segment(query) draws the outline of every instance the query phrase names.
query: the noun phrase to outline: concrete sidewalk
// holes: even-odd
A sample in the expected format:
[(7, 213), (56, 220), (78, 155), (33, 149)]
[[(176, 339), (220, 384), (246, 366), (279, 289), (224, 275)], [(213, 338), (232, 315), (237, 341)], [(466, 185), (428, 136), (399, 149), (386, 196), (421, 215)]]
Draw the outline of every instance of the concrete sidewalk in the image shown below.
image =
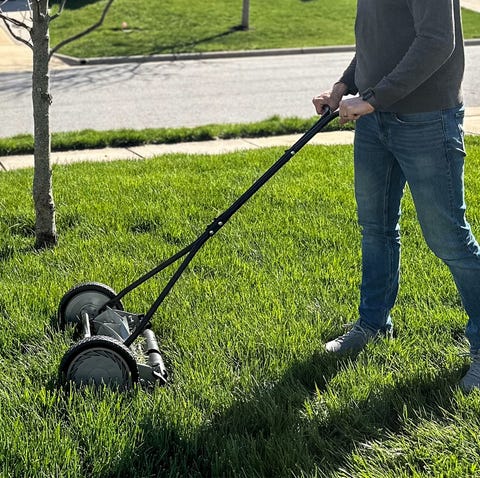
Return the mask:
[[(32, 71), (32, 51), (28, 46), (12, 37), (8, 31), (3, 21), (0, 19), (0, 72)], [(11, 17), (28, 25), (31, 23), (29, 16), (29, 12), (23, 11), (10, 11), (5, 13)], [(51, 63), (51, 68), (64, 68), (68, 66), (64, 62), (53, 56)], [(14, 31), (17, 35), (26, 40), (28, 39), (28, 33), (23, 29), (15, 28)]]
[[(234, 151), (250, 150), (274, 146), (289, 147), (295, 143), (301, 135), (288, 135), (258, 138), (245, 138), (169, 144), (147, 145), (128, 148), (112, 148), (58, 152), (51, 153), (52, 163), (65, 165), (80, 162), (103, 162), (119, 160), (142, 160), (165, 154), (179, 153), (188, 154), (204, 154), (209, 155), (236, 152)], [(312, 139), (309, 144), (324, 144), (328, 145), (341, 144), (351, 144), (353, 140), (353, 131), (343, 131), (341, 132), (322, 132)], [(0, 157), (0, 170), (7, 171), (33, 167), (33, 155)]]
[(31, 71), (32, 65), (32, 50), (25, 45), (13, 39), (13, 38), (8, 32), (2, 20), (0, 20), (0, 72), (21, 71)]
[(460, 0), (461, 6), (464, 8), (478, 12), (480, 12), (480, 0)]
[[(118, 160), (142, 160), (165, 154), (179, 153), (186, 154), (202, 154), (211, 155), (276, 146), (283, 147), (290, 147), (300, 138), (300, 134), (270, 137), (246, 138), (170, 144), (148, 145), (126, 148), (111, 148), (92, 150), (82, 150), (52, 153), (52, 163), (65, 165), (80, 162), (102, 162)], [(354, 131), (334, 131), (332, 132), (321, 132), (312, 139), (309, 144), (316, 145), (326, 145), (353, 144)], [(33, 155), (0, 157), (0, 170), (7, 171), (24, 168), (33, 168)], [(467, 135), (480, 135), (480, 107), (476, 108), (466, 108), (464, 128)]]

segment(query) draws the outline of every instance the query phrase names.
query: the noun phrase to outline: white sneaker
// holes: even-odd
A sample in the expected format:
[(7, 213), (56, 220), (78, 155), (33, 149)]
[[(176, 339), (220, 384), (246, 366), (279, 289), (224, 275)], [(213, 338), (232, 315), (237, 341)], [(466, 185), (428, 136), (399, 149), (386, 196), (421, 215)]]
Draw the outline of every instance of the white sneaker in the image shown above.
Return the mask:
[(385, 331), (378, 331), (376, 332), (361, 326), (357, 322), (353, 326), (350, 331), (325, 344), (325, 348), (327, 352), (339, 354), (355, 354), (361, 351), (369, 341), (381, 335), (389, 335), (392, 333), (390, 325)]
[(480, 389), (480, 352), (471, 355), (472, 361), (469, 370), (460, 382), (460, 388), (465, 392), (470, 392), (477, 388)]

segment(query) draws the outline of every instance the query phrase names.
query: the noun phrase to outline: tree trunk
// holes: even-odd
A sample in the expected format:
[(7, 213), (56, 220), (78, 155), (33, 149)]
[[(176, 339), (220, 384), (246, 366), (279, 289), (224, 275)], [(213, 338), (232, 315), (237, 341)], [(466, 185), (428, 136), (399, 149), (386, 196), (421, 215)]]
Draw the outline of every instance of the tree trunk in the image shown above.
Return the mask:
[(49, 78), (49, 55), (50, 51), (49, 30), (48, 0), (37, 0), (32, 2), (33, 25), (31, 35), (33, 46), (33, 56), (32, 91), (34, 126), (34, 168), (33, 191), (34, 205), (36, 214), (35, 229), (35, 248), (53, 247), (58, 241), (55, 219), (55, 207), (52, 189), (52, 172), (50, 163), (51, 149), (50, 118), (50, 109), (51, 101)]
[(243, 0), (242, 17), (242, 22), (241, 26), (243, 30), (248, 30), (249, 28), (249, 13), (250, 1), (248, 0)]

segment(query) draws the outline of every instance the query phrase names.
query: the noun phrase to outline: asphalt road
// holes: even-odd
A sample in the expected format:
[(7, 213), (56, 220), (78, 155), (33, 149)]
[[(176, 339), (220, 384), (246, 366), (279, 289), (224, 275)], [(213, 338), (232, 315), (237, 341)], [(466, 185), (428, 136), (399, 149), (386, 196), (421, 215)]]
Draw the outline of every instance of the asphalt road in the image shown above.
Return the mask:
[[(213, 123), (257, 122), (273, 115), (311, 117), (315, 113), (310, 98), (330, 87), (348, 64), (353, 53), (330, 53), (206, 60), (85, 66), (56, 70), (51, 72), (53, 103), (51, 113), (52, 131), (70, 131), (90, 128), (98, 130), (131, 128), (196, 126)], [(30, 73), (1, 73), (0, 78), (0, 138), (33, 131)], [(480, 64), (480, 46), (466, 47), (467, 65), (464, 86), (466, 107), (480, 107), (480, 78), (477, 74)]]

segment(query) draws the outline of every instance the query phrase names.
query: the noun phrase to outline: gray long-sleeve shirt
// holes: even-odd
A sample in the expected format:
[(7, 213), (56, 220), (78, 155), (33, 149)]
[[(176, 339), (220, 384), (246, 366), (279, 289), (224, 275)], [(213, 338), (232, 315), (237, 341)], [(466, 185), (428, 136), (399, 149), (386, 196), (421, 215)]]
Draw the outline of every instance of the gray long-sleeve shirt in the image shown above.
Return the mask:
[(377, 110), (404, 113), (426, 112), (454, 107), (462, 102), (461, 86), (464, 69), (464, 51), (459, 0), (358, 0), (355, 29), (356, 39), (356, 55), (340, 80), (347, 85), (351, 95), (371, 88), (375, 96), (368, 100)]

